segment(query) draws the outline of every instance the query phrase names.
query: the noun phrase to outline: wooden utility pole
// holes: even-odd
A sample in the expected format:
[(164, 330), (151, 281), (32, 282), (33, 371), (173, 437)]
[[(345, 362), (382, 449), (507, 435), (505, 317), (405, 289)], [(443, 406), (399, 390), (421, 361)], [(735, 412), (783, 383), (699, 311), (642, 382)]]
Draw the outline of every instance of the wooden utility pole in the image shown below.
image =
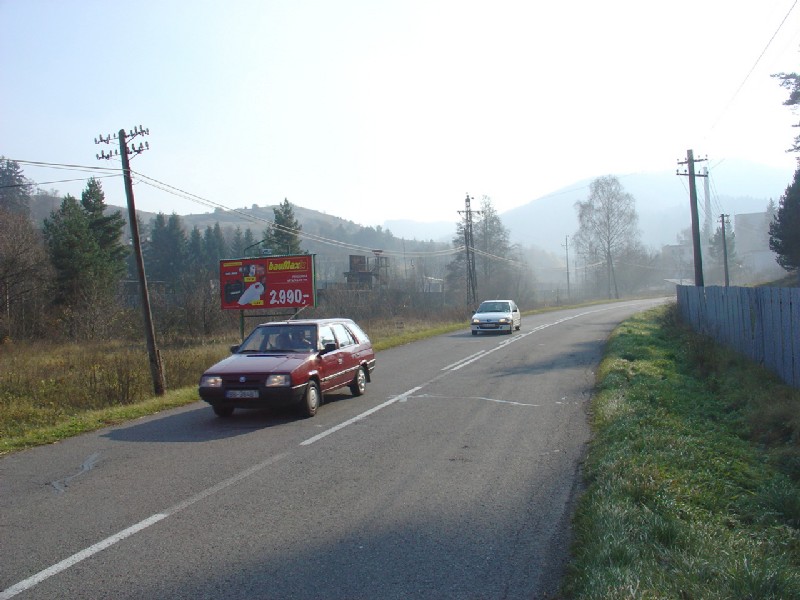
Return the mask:
[(569, 259), (569, 249), (568, 234), (565, 238), (565, 244), (564, 244), (566, 256), (566, 264), (567, 286), (567, 296), (568, 300), (571, 296), (570, 291), (570, 282)]
[[(128, 138), (132, 139), (140, 135), (149, 135), (149, 129), (144, 129), (140, 126), (126, 135), (125, 129), (121, 129), (113, 137), (119, 141), (119, 151), (98, 154), (96, 158), (108, 160), (119, 155), (122, 165), (128, 210), (128, 216), (137, 267), (142, 308), (151, 374), (155, 395), (160, 396), (164, 395), (166, 388), (163, 366), (156, 342), (148, 289), (134, 200), (133, 190), (129, 160), (129, 155), (137, 155), (150, 148), (148, 143), (140, 143), (137, 148), (134, 143), (128, 148)], [(95, 144), (104, 143), (109, 144), (112, 138), (109, 134), (105, 138), (101, 135), (99, 139), (95, 139)]]
[(465, 210), (457, 212), (465, 214), (465, 224), (464, 228), (465, 240), (466, 264), (467, 292), (467, 305), (472, 306), (477, 303), (476, 290), (476, 278), (472, 221), (472, 215), (476, 213), (480, 215), (480, 211), (475, 211), (471, 210), (471, 197), (467, 194), (465, 202)]
[(720, 217), (722, 236), (723, 253), (724, 267), (724, 283), (725, 287), (729, 287), (729, 278), (728, 255), (727, 250), (726, 231), (726, 227), (727, 219), (729, 215), (721, 214)]
[[(698, 176), (695, 172), (695, 162), (700, 162), (708, 159), (702, 159), (694, 160), (693, 152), (690, 148), (687, 152), (687, 159), (683, 162), (679, 161), (678, 165), (688, 165), (688, 170), (683, 173), (677, 172), (675, 174), (688, 176), (689, 180), (690, 203), (694, 261), (695, 285), (700, 287), (704, 286), (699, 220), (697, 204), (697, 193), (695, 179)], [(699, 176), (703, 177), (707, 177), (707, 173)]]

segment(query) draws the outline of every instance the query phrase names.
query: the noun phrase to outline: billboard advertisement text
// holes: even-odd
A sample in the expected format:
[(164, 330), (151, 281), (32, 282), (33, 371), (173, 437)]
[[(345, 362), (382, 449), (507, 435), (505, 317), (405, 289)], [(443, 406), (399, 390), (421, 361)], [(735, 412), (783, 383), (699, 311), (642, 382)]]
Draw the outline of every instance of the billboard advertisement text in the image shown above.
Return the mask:
[(314, 255), (277, 256), (220, 260), (220, 271), (221, 309), (226, 310), (293, 308), (302, 308), (315, 305)]

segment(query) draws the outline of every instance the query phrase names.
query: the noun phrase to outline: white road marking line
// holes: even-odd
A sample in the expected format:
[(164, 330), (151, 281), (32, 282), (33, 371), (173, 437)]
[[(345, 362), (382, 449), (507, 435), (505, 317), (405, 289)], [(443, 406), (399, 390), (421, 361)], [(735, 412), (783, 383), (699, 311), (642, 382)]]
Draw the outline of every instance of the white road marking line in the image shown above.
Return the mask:
[(32, 576), (0, 592), (0, 600), (7, 600), (28, 589), (65, 570), (103, 550), (166, 518), (168, 514), (158, 513), (140, 522), (105, 539)]
[(536, 404), (524, 403), (516, 401), (503, 400), (494, 398), (484, 397), (460, 397), (431, 394), (421, 394), (413, 397), (420, 398), (441, 398), (445, 399), (472, 400), (481, 400), (498, 403), (515, 405), (518, 406), (537, 407), (541, 407), (541, 404)]
[(449, 365), (442, 368), (442, 371), (450, 370), (461, 363), (461, 362), (469, 360), (482, 355), (486, 353), (486, 351), (482, 350), (478, 352), (467, 357), (461, 359)]
[(423, 384), (423, 386), (418, 386), (390, 399), (389, 400), (331, 428), (304, 441), (299, 445), (303, 446), (310, 445), (329, 435), (354, 423), (361, 420), (374, 413), (386, 407), (399, 401), (403, 401), (410, 395), (428, 384)]
[(153, 515), (93, 545), (88, 547), (24, 580), (19, 582), (0, 592), (0, 600), (7, 600), (59, 573), (168, 517), (177, 513), (197, 502), (227, 488), (286, 457), (289, 452), (276, 455), (233, 476), (211, 487), (206, 489), (162, 512)]
[(443, 371), (456, 371), (475, 362), (488, 355), (536, 332), (552, 326), (560, 324), (564, 322), (594, 313), (610, 310), (616, 307), (608, 307), (604, 308), (583, 312), (548, 323), (536, 327), (524, 333), (518, 333), (516, 336), (506, 339), (493, 348), (487, 350), (483, 350), (442, 368)]

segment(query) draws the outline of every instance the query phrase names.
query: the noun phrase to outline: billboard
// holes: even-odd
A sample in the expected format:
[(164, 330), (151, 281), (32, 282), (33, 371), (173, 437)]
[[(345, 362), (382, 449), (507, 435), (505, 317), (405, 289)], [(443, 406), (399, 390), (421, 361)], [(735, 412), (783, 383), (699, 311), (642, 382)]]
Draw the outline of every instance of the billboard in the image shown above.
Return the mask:
[(292, 256), (276, 256), (220, 260), (220, 277), (221, 309), (226, 310), (301, 308), (315, 305), (315, 284), (314, 255), (305, 254)]

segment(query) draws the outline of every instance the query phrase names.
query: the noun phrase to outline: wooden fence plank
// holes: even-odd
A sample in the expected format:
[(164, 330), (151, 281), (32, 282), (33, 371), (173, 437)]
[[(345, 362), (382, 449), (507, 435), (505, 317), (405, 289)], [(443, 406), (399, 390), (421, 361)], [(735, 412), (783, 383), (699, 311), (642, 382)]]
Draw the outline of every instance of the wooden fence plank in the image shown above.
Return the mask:
[(800, 388), (800, 288), (791, 288), (790, 299), (791, 304), (790, 315), (791, 331), (789, 335), (792, 345), (792, 359), (793, 363), (791, 383), (795, 388)]

